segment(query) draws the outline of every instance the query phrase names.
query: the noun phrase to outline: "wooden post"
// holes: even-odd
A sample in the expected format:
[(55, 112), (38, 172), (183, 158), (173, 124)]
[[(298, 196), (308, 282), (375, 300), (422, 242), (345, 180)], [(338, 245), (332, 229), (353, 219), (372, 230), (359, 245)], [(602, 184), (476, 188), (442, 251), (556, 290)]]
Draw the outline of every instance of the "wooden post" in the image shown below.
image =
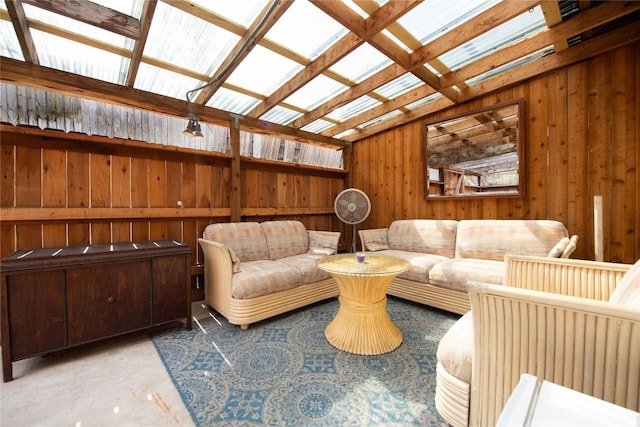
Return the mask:
[(603, 252), (603, 229), (602, 206), (602, 195), (594, 195), (594, 243), (595, 261), (604, 261)]
[(240, 139), (239, 116), (232, 115), (231, 117), (229, 139), (230, 137), (230, 148), (232, 156), (231, 165), (231, 177), (230, 200), (230, 222), (237, 222), (241, 221), (242, 211), (242, 196), (241, 191), (242, 187), (241, 182), (241, 160)]

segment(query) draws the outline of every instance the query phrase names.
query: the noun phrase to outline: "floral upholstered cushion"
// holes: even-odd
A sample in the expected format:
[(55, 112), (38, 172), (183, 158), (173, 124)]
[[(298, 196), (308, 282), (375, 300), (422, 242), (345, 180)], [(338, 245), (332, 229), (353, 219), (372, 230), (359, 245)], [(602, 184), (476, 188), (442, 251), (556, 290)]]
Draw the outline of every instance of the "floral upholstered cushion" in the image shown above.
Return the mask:
[(461, 380), (471, 384), (472, 357), (474, 337), (473, 336), (473, 322), (472, 313), (469, 311), (451, 326), (440, 341), (436, 352), (437, 361), (443, 365), (447, 372)]
[(624, 275), (614, 290), (610, 297), (609, 302), (630, 305), (640, 309), (640, 258)]
[(306, 228), (302, 222), (290, 220), (285, 220), (281, 221), (266, 221), (261, 224), (267, 244), (268, 250), (268, 259), (275, 260), (286, 257), (306, 253), (309, 247), (309, 237)]
[(374, 251), (387, 250), (389, 249), (387, 237), (388, 233), (388, 228), (382, 228), (378, 229), (361, 230), (360, 234), (364, 242), (367, 251)]
[(313, 230), (308, 230), (309, 242), (309, 249), (307, 253), (319, 255), (331, 255), (337, 252), (340, 235), (340, 232), (319, 231)]
[(296, 287), (302, 284), (302, 274), (297, 268), (278, 262), (267, 260), (256, 260), (258, 261), (243, 262), (238, 273), (234, 274), (232, 280), (232, 297), (239, 299), (245, 299), (252, 298)]
[(230, 247), (228, 247), (229, 254), (232, 262), (232, 268), (234, 273), (238, 273), (240, 270), (241, 261), (240, 260), (235, 253), (235, 251)]
[(396, 220), (390, 225), (388, 233), (388, 243), (390, 249), (413, 252), (418, 252), (427, 253), (444, 256), (449, 258), (453, 258), (456, 238), (456, 231), (458, 222), (453, 220), (416, 220)]

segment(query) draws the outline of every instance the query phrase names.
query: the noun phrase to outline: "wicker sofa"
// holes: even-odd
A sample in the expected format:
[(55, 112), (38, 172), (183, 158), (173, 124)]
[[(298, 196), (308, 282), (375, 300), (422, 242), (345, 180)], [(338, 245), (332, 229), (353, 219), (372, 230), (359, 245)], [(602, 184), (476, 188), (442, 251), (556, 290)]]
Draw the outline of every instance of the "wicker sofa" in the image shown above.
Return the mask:
[(507, 256), (504, 285), (473, 283), (469, 285), (472, 310), (457, 321), (440, 341), (437, 353), (437, 378), (435, 402), (438, 411), (451, 426), (494, 426), (523, 372), (635, 411), (640, 411), (640, 260), (633, 265), (541, 257)]
[(358, 230), (363, 251), (372, 251), (405, 259), (411, 263), (410, 269), (396, 277), (389, 286), (388, 294), (461, 314), (470, 310), (470, 303), (466, 287), (470, 281), (501, 284), (504, 276), (504, 257), (506, 253), (556, 257), (569, 257), (576, 247), (577, 236), (570, 237), (564, 225), (558, 221), (546, 220), (445, 220), (414, 219), (394, 221), (388, 228)]
[(337, 296), (339, 292), (335, 280), (327, 273), (317, 268), (316, 261), (324, 256), (336, 253), (340, 236), (340, 232), (332, 232), (309, 230), (299, 221), (266, 221), (261, 223), (253, 222), (219, 223), (208, 225), (198, 241), (203, 251), (205, 264), (205, 302), (225, 317), (231, 324), (240, 325), (243, 330), (250, 324), (324, 299)]

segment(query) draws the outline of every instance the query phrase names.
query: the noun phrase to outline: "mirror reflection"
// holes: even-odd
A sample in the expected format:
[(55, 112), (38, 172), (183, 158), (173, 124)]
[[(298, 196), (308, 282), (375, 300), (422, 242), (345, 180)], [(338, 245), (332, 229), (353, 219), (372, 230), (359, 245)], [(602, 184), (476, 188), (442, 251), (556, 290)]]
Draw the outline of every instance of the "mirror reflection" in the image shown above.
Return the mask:
[(426, 124), (425, 152), (426, 156), (426, 183), (425, 194), (427, 198), (456, 197), (516, 197), (524, 194), (523, 147), (523, 124), (521, 118), (523, 110), (523, 99), (473, 111)]

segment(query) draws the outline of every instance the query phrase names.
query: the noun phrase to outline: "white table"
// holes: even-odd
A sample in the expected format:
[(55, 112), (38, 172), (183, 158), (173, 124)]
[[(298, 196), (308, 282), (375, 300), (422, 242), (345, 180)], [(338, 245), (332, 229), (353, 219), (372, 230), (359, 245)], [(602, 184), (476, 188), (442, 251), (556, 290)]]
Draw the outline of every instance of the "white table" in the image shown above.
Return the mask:
[(547, 381), (540, 382), (537, 377), (524, 373), (506, 404), (497, 423), (497, 427), (532, 426), (548, 427), (555, 426), (580, 426), (614, 426), (618, 427), (629, 426), (635, 427), (640, 426), (640, 413), (628, 409)]

